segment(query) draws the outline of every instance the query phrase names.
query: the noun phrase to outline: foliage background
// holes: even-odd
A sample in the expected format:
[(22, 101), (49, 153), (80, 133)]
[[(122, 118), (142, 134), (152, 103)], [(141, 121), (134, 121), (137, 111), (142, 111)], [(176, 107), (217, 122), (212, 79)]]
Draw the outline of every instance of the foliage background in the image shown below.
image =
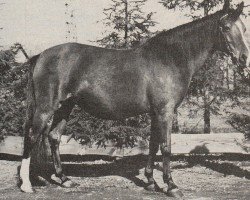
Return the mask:
[[(204, 124), (207, 119), (206, 110), (209, 105), (209, 132), (230, 132), (239, 131), (244, 132), (249, 138), (250, 110), (249, 96), (250, 92), (249, 76), (237, 70), (229, 58), (221, 56), (218, 52), (209, 58), (205, 65), (194, 77), (190, 86), (188, 96), (178, 111), (178, 119), (179, 133), (206, 133)], [(104, 19), (97, 23), (102, 23), (107, 27), (114, 27), (110, 32), (104, 31), (102, 37), (96, 41), (99, 45), (109, 48), (132, 48), (144, 42), (155, 34), (151, 29), (157, 22), (152, 21), (153, 12), (143, 13), (141, 10), (147, 0), (130, 1), (124, 0), (112, 0), (113, 4), (104, 10)], [(121, 121), (106, 121), (95, 118), (75, 107), (71, 115), (66, 133), (77, 139), (80, 143), (92, 145), (95, 141), (99, 145), (104, 146), (107, 139), (115, 141), (118, 147), (127, 146), (133, 146), (135, 142), (139, 137), (145, 139), (149, 136), (150, 128), (150, 119), (148, 115), (143, 115), (131, 118)], [(15, 57), (18, 52), (15, 45), (9, 49), (0, 51), (0, 134), (1, 138), (7, 135), (23, 135), (22, 129), (25, 113), (25, 87), (27, 80), (26, 73), (29, 67), (27, 63), (20, 63), (16, 62)], [(194, 0), (184, 1), (187, 3), (177, 4), (181, 1), (162, 0), (161, 3), (168, 9), (183, 9), (189, 7), (191, 12), (187, 16), (195, 19), (213, 10), (217, 5), (224, 1), (209, 1), (211, 4), (205, 4), (207, 0), (201, 1), (200, 5)]]

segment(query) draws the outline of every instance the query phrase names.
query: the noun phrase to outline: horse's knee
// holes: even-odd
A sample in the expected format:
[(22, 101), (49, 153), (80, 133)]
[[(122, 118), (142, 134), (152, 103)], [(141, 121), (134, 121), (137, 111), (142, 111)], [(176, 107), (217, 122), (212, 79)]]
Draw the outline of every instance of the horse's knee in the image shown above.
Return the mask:
[(159, 148), (159, 144), (155, 144), (152, 148), (153, 155), (154, 154), (156, 154), (158, 152)]
[(33, 133), (31, 134), (36, 135), (38, 135), (39, 136), (45, 132), (43, 131), (47, 131), (53, 118), (53, 115), (50, 113), (46, 112), (42, 112), (38, 110), (34, 115), (34, 117), (32, 121), (32, 125), (31, 125)]
[(53, 130), (50, 131), (48, 135), (50, 143), (53, 145), (57, 145), (59, 144), (61, 139), (61, 135), (62, 135), (66, 125), (66, 120), (63, 119), (63, 120), (54, 127)]
[(25, 143), (29, 145), (32, 145), (36, 143), (38, 139), (38, 137), (39, 135), (35, 133), (32, 127), (29, 127), (25, 136)]
[(60, 136), (58, 132), (56, 131), (51, 131), (48, 136), (49, 141), (51, 145), (59, 145), (60, 141)]

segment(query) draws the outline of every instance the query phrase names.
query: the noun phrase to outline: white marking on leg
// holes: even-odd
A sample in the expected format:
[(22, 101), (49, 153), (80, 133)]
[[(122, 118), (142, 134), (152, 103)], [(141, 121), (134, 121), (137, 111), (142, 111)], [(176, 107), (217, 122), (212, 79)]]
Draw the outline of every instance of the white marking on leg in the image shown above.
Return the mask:
[(32, 187), (30, 181), (29, 175), (30, 167), (30, 157), (26, 159), (22, 159), (20, 173), (20, 177), (22, 180), (21, 190), (25, 192), (31, 193), (32, 191), (33, 193)]

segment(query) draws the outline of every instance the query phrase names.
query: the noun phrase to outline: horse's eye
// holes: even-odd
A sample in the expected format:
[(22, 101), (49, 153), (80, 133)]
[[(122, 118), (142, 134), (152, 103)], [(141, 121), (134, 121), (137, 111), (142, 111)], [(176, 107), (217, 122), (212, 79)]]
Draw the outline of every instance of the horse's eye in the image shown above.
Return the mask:
[(227, 32), (231, 30), (232, 29), (228, 26), (224, 26), (223, 29), (223, 31)]

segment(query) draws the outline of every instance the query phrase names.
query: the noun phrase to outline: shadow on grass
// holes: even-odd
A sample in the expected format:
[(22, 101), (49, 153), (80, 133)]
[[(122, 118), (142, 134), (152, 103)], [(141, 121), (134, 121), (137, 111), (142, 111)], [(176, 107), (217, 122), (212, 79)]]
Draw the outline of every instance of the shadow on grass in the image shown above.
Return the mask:
[[(64, 171), (65, 175), (69, 176), (78, 177), (99, 177), (113, 175), (121, 176), (126, 178), (134, 182), (137, 186), (141, 187), (145, 187), (148, 185), (144, 181), (136, 177), (139, 175), (139, 171), (146, 166), (147, 160), (147, 155), (140, 155), (125, 157), (119, 160), (114, 160), (114, 157), (107, 156), (93, 155), (84, 156), (72, 155), (62, 155), (61, 157), (64, 162), (62, 166)], [(182, 163), (178, 163), (172, 166), (172, 169), (175, 170), (181, 169), (190, 168), (196, 165), (200, 165), (221, 173), (225, 175), (233, 175), (239, 177), (245, 177), (246, 179), (250, 179), (250, 171), (245, 170), (229, 161), (250, 161), (250, 155), (234, 154), (211, 155), (201, 154), (203, 155), (194, 154), (192, 155), (172, 155), (172, 161), (183, 161)], [(31, 174), (38, 174), (33, 171), (39, 172), (46, 180), (49, 180), (51, 175), (55, 172), (52, 163), (45, 166), (32, 167)], [(100, 159), (110, 162), (98, 164), (94, 164), (82, 163), (85, 161), (91, 161), (100, 160)], [(35, 185), (45, 185), (49, 183), (47, 182), (43, 183), (44, 181), (33, 179), (32, 183)], [(161, 162), (161, 156), (157, 156), (156, 161)], [(155, 167), (159, 170), (162, 168)], [(200, 151), (200, 147), (198, 150)], [(19, 158), (16, 160), (20, 160)]]
[[(66, 176), (81, 177), (96, 177), (109, 176), (114, 175), (121, 176), (132, 181), (138, 186), (144, 188), (148, 186), (147, 183), (137, 177), (139, 174), (141, 169), (144, 169), (147, 163), (147, 156), (143, 155), (138, 155), (134, 156), (124, 157), (121, 159), (115, 161), (113, 157), (96, 155), (90, 156), (81, 156), (63, 155), (61, 158), (64, 163), (62, 165), (63, 171)], [(46, 185), (48, 183), (41, 183), (41, 181), (37, 179), (37, 175), (42, 175), (46, 180), (50, 180), (50, 176), (54, 173), (54, 166), (50, 163), (45, 166), (36, 166), (38, 167), (33, 166), (32, 168), (31, 174), (33, 174), (31, 181), (33, 185)], [(171, 169), (180, 169), (192, 167), (187, 163), (186, 165), (180, 164), (174, 165)], [(110, 162), (98, 164), (92, 163), (82, 163), (85, 161), (91, 161), (100, 160), (108, 161)], [(159, 156), (157, 159), (159, 162), (161, 159)], [(160, 169), (156, 167), (156, 169)]]
[(193, 160), (189, 159), (189, 161), (190, 165), (194, 165), (193, 166), (198, 164), (205, 167), (218, 172), (224, 174), (224, 176), (231, 175), (242, 178), (250, 179), (250, 171), (246, 170), (245, 170), (234, 164), (227, 161), (222, 162), (222, 161), (211, 160), (204, 158), (202, 159), (200, 158), (196, 160), (195, 159)]
[(206, 146), (206, 144), (202, 144), (204, 145), (196, 146), (192, 151), (191, 149), (190, 154), (209, 154), (210, 153), (209, 150)]
[[(119, 160), (114, 160), (114, 158), (98, 156), (89, 157), (90, 159), (75, 157), (74, 156), (73, 161), (67, 156), (62, 156), (62, 160), (65, 162), (62, 165), (64, 174), (67, 176), (80, 177), (98, 177), (114, 175), (125, 177), (133, 182), (138, 186), (142, 187), (146, 187), (147, 185), (145, 182), (136, 177), (139, 175), (139, 170), (145, 167), (147, 162), (146, 156), (136, 156), (126, 157)], [(50, 175), (54, 173), (54, 168), (52, 164), (49, 164), (46, 168), (46, 170), (39, 169), (41, 174), (45, 175), (46, 174), (45, 178), (47, 179)], [(101, 159), (110, 162), (99, 164), (87, 164), (81, 162), (85, 161), (91, 161), (98, 160)], [(65, 161), (71, 162), (66, 164)], [(37, 169), (33, 169), (37, 171)]]

